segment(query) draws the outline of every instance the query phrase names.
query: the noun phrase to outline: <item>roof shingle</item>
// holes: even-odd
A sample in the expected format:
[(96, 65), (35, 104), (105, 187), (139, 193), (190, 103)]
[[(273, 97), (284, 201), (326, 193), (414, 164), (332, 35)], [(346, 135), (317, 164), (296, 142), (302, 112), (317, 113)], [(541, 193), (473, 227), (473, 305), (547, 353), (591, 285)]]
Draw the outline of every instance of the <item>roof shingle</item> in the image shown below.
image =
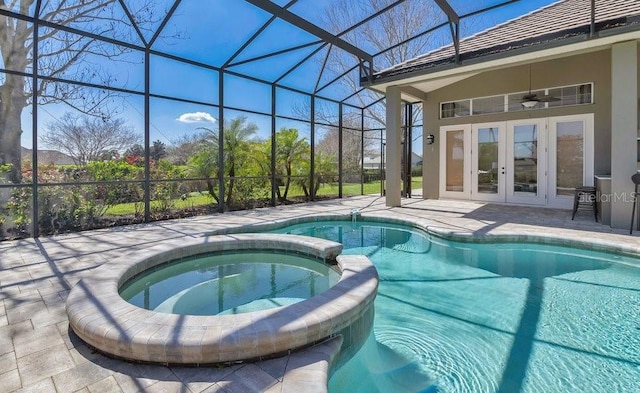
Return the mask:
[[(460, 60), (466, 60), (487, 55), (540, 44), (589, 33), (591, 21), (591, 0), (562, 0), (475, 34), (460, 41)], [(632, 24), (640, 24), (640, 0), (596, 0), (596, 31), (601, 31), (612, 28)], [(375, 79), (383, 78), (429, 68), (437, 65), (455, 62), (455, 51), (453, 43), (376, 73)]]

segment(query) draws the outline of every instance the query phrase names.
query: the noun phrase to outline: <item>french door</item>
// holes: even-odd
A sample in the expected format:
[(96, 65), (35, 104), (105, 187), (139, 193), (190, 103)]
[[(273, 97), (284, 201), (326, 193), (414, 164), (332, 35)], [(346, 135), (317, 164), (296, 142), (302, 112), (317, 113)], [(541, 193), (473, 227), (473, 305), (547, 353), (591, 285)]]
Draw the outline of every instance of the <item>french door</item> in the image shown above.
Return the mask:
[(570, 209), (575, 187), (593, 184), (593, 115), (569, 116), (442, 127), (440, 137), (441, 153), (441, 186), (440, 193), (442, 197), (536, 205), (546, 205)]
[(486, 123), (472, 125), (471, 142), (471, 192), (473, 199), (477, 200), (499, 202), (504, 202), (506, 193), (506, 128), (504, 123)]
[(507, 122), (507, 149), (507, 160), (506, 202), (526, 204), (542, 205), (546, 204), (546, 188), (547, 180), (545, 175), (546, 171), (546, 136), (544, 119), (527, 119)]
[(549, 161), (548, 176), (549, 180), (548, 205), (560, 208), (572, 208), (575, 187), (584, 186), (594, 186), (594, 140), (593, 125), (594, 119), (592, 114), (549, 118), (548, 124), (549, 134)]
[(445, 198), (466, 199), (470, 199), (471, 193), (471, 162), (470, 158), (471, 150), (471, 125), (467, 125), (445, 126), (440, 129), (440, 196)]

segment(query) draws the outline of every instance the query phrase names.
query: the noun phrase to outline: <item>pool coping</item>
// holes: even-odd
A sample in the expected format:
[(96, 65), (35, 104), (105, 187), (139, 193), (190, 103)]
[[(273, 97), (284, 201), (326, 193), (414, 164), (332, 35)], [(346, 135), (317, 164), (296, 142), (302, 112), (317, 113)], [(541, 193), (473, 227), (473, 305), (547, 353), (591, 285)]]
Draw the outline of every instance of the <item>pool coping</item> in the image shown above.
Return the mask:
[[(366, 256), (341, 256), (342, 244), (321, 239), (292, 235), (268, 234), (234, 234), (170, 240), (142, 251), (115, 259), (98, 268), (92, 276), (82, 279), (70, 292), (66, 305), (69, 323), (76, 334), (92, 347), (115, 357), (144, 362), (167, 364), (215, 364), (274, 357), (321, 342), (360, 318), (373, 303), (377, 292), (378, 278), (376, 269)], [(296, 252), (329, 260), (335, 259), (342, 274), (338, 282), (322, 294), (292, 305), (236, 315), (202, 316), (163, 314), (140, 308), (125, 301), (118, 293), (118, 288), (129, 278), (147, 269), (171, 260), (212, 251), (230, 251), (251, 249)]]
[(358, 210), (348, 214), (322, 213), (299, 217), (275, 220), (263, 223), (239, 225), (207, 232), (204, 236), (209, 236), (217, 234), (249, 233), (275, 230), (292, 225), (311, 222), (326, 221), (352, 221), (353, 214), (357, 215), (357, 220), (362, 221), (410, 226), (416, 229), (421, 230), (430, 235), (447, 240), (470, 243), (509, 243), (520, 242), (570, 247), (595, 251), (625, 255), (635, 257), (640, 257), (640, 243), (633, 245), (614, 243), (607, 239), (595, 238), (587, 238), (583, 236), (563, 234), (559, 235), (551, 232), (513, 233), (481, 233), (471, 232), (467, 229), (458, 229), (448, 228), (442, 225), (434, 225), (429, 219), (418, 219), (411, 217), (390, 217), (386, 212), (378, 213), (366, 213)]

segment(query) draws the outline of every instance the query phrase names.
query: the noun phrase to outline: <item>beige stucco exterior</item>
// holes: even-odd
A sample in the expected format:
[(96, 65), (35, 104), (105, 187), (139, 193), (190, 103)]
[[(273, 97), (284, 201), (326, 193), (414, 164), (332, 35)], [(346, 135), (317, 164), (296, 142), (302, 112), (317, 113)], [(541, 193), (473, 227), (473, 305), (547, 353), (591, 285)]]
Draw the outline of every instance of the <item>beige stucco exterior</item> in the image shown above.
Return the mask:
[[(612, 226), (621, 227), (629, 221), (633, 188), (630, 178), (638, 168), (637, 159), (638, 143), (638, 45), (634, 40), (614, 44), (611, 51), (612, 62), (612, 83), (611, 92), (612, 100), (611, 127), (613, 131), (611, 138), (612, 153), (611, 158), (611, 187), (613, 197), (610, 210)], [(635, 139), (636, 143), (629, 143)]]
[[(440, 102), (510, 93), (529, 90), (529, 65), (523, 65), (485, 72), (429, 93), (424, 105), (424, 134), (434, 134), (438, 138), (440, 126), (463, 124), (467, 124), (592, 113), (594, 114), (594, 129), (595, 147), (594, 156), (595, 174), (609, 174), (611, 169), (611, 50), (600, 51), (536, 63), (532, 65), (531, 89), (537, 89), (593, 82), (594, 104), (589, 104), (557, 108), (541, 109), (444, 119), (439, 119)], [(424, 146), (423, 195), (427, 198), (439, 198), (439, 143)]]
[[(423, 104), (423, 135), (433, 134), (439, 139), (441, 127), (461, 125), (468, 129), (474, 124), (536, 119), (552, 124), (563, 116), (583, 116), (589, 121), (588, 142), (585, 160), (594, 164), (585, 169), (584, 185), (594, 185), (593, 175), (598, 176), (598, 183), (605, 181), (611, 185), (610, 205), (606, 206), (607, 216), (613, 228), (629, 228), (633, 187), (631, 177), (640, 167), (640, 103), (638, 92), (640, 88), (640, 58), (639, 54), (640, 30), (622, 31), (618, 34), (609, 34), (580, 41), (567, 41), (567, 45), (553, 45), (535, 50), (517, 51), (512, 55), (506, 53), (448, 66), (436, 66), (432, 69), (408, 70), (406, 76), (394, 75), (373, 85), (378, 90), (396, 86), (401, 89), (403, 99), (409, 101), (421, 100)], [(440, 119), (440, 103), (516, 93), (566, 86), (584, 84), (593, 83), (593, 103), (589, 104)], [(442, 146), (439, 141), (429, 145), (424, 137), (423, 154), (423, 197), (429, 199), (436, 199), (447, 196), (440, 195), (441, 185), (440, 150)], [(562, 202), (547, 192), (545, 196), (545, 205), (569, 208), (566, 197)], [(454, 197), (473, 198), (472, 194), (462, 193)], [(555, 177), (542, 169), (545, 177), (553, 181)], [(539, 199), (521, 203), (541, 204)], [(545, 166), (553, 168), (556, 162), (548, 162)]]

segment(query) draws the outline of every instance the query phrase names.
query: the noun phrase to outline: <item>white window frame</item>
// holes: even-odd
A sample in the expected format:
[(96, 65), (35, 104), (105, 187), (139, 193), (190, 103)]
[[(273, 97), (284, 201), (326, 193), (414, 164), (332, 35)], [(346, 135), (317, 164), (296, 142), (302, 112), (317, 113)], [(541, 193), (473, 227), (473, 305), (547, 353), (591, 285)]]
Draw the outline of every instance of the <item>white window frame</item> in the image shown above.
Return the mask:
[[(469, 115), (462, 117), (484, 116), (489, 115), (493, 115), (497, 113), (509, 113), (508, 106), (508, 99), (509, 95), (524, 95), (528, 93), (528, 91), (521, 91), (519, 92), (510, 92), (503, 94), (505, 104), (502, 112), (496, 112), (484, 114), (473, 114), (473, 100), (478, 99), (501, 96), (499, 95), (495, 95), (466, 98), (448, 101), (440, 102), (439, 109), (439, 119), (451, 119), (456, 118), (456, 116), (450, 117), (443, 117), (443, 105), (465, 101), (469, 101)], [(578, 87), (584, 85), (591, 85), (591, 98), (590, 102), (584, 103), (559, 106), (553, 108), (560, 108), (594, 104), (595, 100), (595, 84), (591, 81), (582, 83), (534, 89), (536, 91), (544, 91), (544, 94), (548, 94), (550, 89), (558, 89), (570, 87)], [(544, 103), (545, 105), (535, 110), (549, 109), (548, 103)]]

